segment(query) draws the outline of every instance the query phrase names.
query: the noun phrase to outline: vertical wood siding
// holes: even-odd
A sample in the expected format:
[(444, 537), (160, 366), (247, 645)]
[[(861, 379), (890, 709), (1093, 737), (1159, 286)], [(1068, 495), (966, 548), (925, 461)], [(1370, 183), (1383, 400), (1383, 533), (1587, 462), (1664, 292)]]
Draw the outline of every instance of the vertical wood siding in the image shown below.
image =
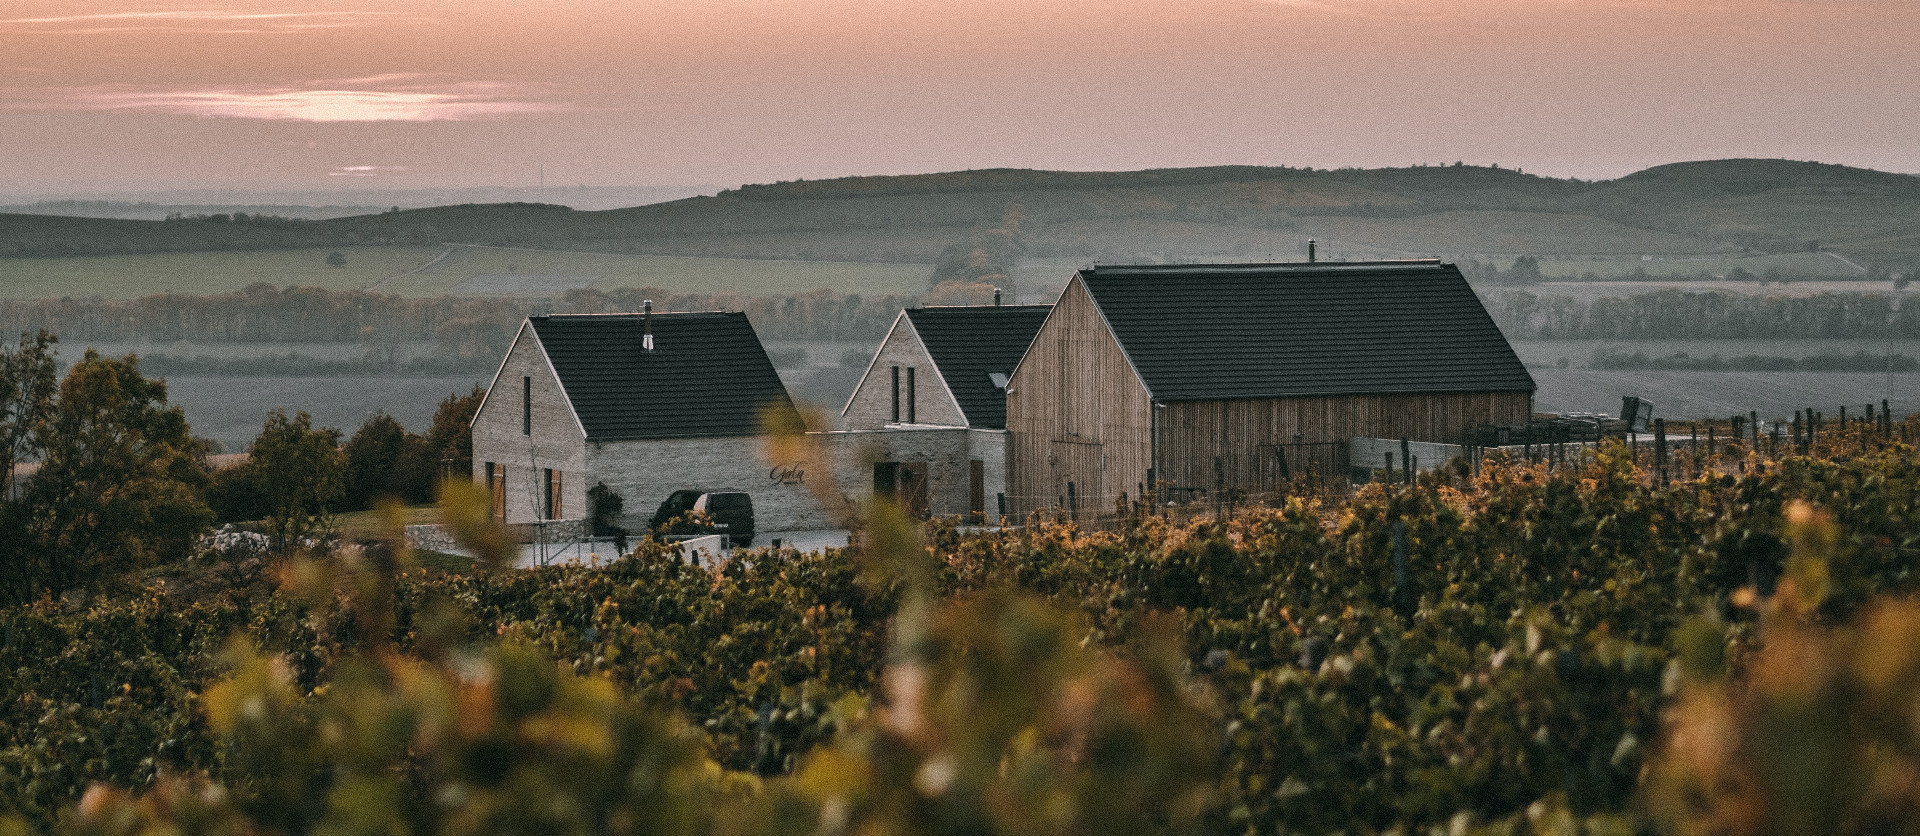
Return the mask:
[(1010, 510), (1020, 515), (1065, 504), (1070, 482), (1082, 515), (1110, 513), (1121, 493), (1134, 498), (1146, 480), (1151, 454), (1151, 405), (1146, 392), (1077, 276), (1068, 286), (1009, 383), (1007, 403)]
[(1525, 393), (1466, 393), (1450, 394), (1341, 396), (1171, 403), (1162, 410), (1162, 478), (1177, 487), (1213, 489), (1216, 484), (1215, 458), (1219, 458), (1227, 486), (1259, 490), (1269, 488), (1278, 474), (1278, 453), (1285, 452), (1290, 470), (1297, 475), (1313, 465), (1326, 475), (1344, 473), (1348, 463), (1334, 443), (1354, 437), (1405, 438), (1418, 441), (1460, 443), (1466, 431), (1481, 424), (1524, 423), (1530, 416), (1531, 396)]

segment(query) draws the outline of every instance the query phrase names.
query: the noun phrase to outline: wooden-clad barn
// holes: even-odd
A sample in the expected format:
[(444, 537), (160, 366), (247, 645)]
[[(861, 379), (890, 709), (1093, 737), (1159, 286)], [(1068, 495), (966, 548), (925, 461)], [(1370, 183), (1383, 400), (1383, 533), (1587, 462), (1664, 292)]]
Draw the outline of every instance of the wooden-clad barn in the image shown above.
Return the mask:
[(624, 500), (624, 526), (642, 531), (659, 503), (676, 490), (738, 490), (752, 496), (760, 531), (823, 528), (828, 521), (800, 479), (767, 460), (760, 440), (765, 420), (798, 421), (793, 405), (745, 313), (538, 315), (524, 322), (472, 421), (474, 479), (491, 488), (496, 515), (511, 524), (585, 519), (588, 488), (603, 481)]
[(1006, 394), (1010, 481), (1017, 512), (1059, 507), (1096, 515), (1154, 485), (1169, 499), (1194, 496), (1223, 487), (1258, 491), (1277, 487), (1284, 474), (1347, 472), (1347, 440), (1359, 436), (1457, 443), (1476, 425), (1521, 423), (1530, 417), (1534, 382), (1455, 265), (1428, 261), (1281, 264), (1113, 266), (1082, 270), (1071, 279), (1013, 375)]

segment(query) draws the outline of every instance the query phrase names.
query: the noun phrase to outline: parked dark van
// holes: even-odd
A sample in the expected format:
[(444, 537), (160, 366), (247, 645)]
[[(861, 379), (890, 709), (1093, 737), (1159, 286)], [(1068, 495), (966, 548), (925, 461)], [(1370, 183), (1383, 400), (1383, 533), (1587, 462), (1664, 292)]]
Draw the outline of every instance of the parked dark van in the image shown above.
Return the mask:
[(689, 535), (715, 533), (726, 533), (733, 545), (750, 546), (755, 536), (755, 522), (751, 498), (747, 493), (735, 491), (717, 491), (709, 492), (692, 489), (682, 489), (674, 492), (659, 506), (649, 524), (650, 529), (657, 530), (672, 521), (692, 513), (703, 518), (712, 525), (680, 524), (665, 532), (669, 535)]
[[(692, 489), (675, 490), (668, 498), (659, 505), (648, 526), (650, 531), (658, 531), (666, 524), (693, 511), (695, 504), (704, 491)], [(696, 533), (691, 531), (668, 531), (667, 534)]]
[(727, 534), (732, 543), (739, 546), (751, 546), (755, 535), (755, 520), (751, 497), (746, 492), (710, 492), (700, 496), (695, 503), (693, 511), (705, 513), (718, 529), (718, 533)]

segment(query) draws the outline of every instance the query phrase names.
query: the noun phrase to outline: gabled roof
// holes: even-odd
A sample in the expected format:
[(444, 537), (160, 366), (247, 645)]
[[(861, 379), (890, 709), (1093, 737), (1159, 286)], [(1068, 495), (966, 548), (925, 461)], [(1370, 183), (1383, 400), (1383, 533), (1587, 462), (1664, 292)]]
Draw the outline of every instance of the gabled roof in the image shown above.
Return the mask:
[(770, 408), (794, 415), (794, 407), (745, 313), (656, 313), (652, 315), (653, 350), (643, 350), (643, 314), (549, 315), (528, 318), (589, 440), (613, 440), (743, 436), (761, 433), (763, 411)]
[(1077, 274), (1155, 401), (1184, 401), (1351, 394), (1401, 394), (1455, 392), (1533, 392), (1535, 383), (1458, 269), (1438, 261), (1287, 264), (1098, 266)]
[(977, 428), (1004, 429), (1006, 425), (1005, 392), (990, 379), (992, 374), (1011, 375), (1050, 311), (1051, 305), (999, 305), (987, 306), (908, 308), (905, 313), (970, 425)]

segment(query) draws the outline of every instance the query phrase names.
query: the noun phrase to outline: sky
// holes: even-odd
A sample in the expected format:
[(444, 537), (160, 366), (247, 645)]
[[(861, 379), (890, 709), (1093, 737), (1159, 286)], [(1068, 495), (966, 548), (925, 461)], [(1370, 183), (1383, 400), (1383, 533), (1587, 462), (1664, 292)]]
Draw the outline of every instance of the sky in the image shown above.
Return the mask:
[(1660, 163), (1732, 157), (1783, 157), (1920, 173), (1920, 0), (750, 0), (174, 0), (0, 0), (0, 192), (45, 195), (188, 188), (332, 190), (552, 185), (712, 185), (998, 167), (1111, 170), (1226, 164), (1377, 167), (1467, 161), (1562, 177), (1611, 178)]

